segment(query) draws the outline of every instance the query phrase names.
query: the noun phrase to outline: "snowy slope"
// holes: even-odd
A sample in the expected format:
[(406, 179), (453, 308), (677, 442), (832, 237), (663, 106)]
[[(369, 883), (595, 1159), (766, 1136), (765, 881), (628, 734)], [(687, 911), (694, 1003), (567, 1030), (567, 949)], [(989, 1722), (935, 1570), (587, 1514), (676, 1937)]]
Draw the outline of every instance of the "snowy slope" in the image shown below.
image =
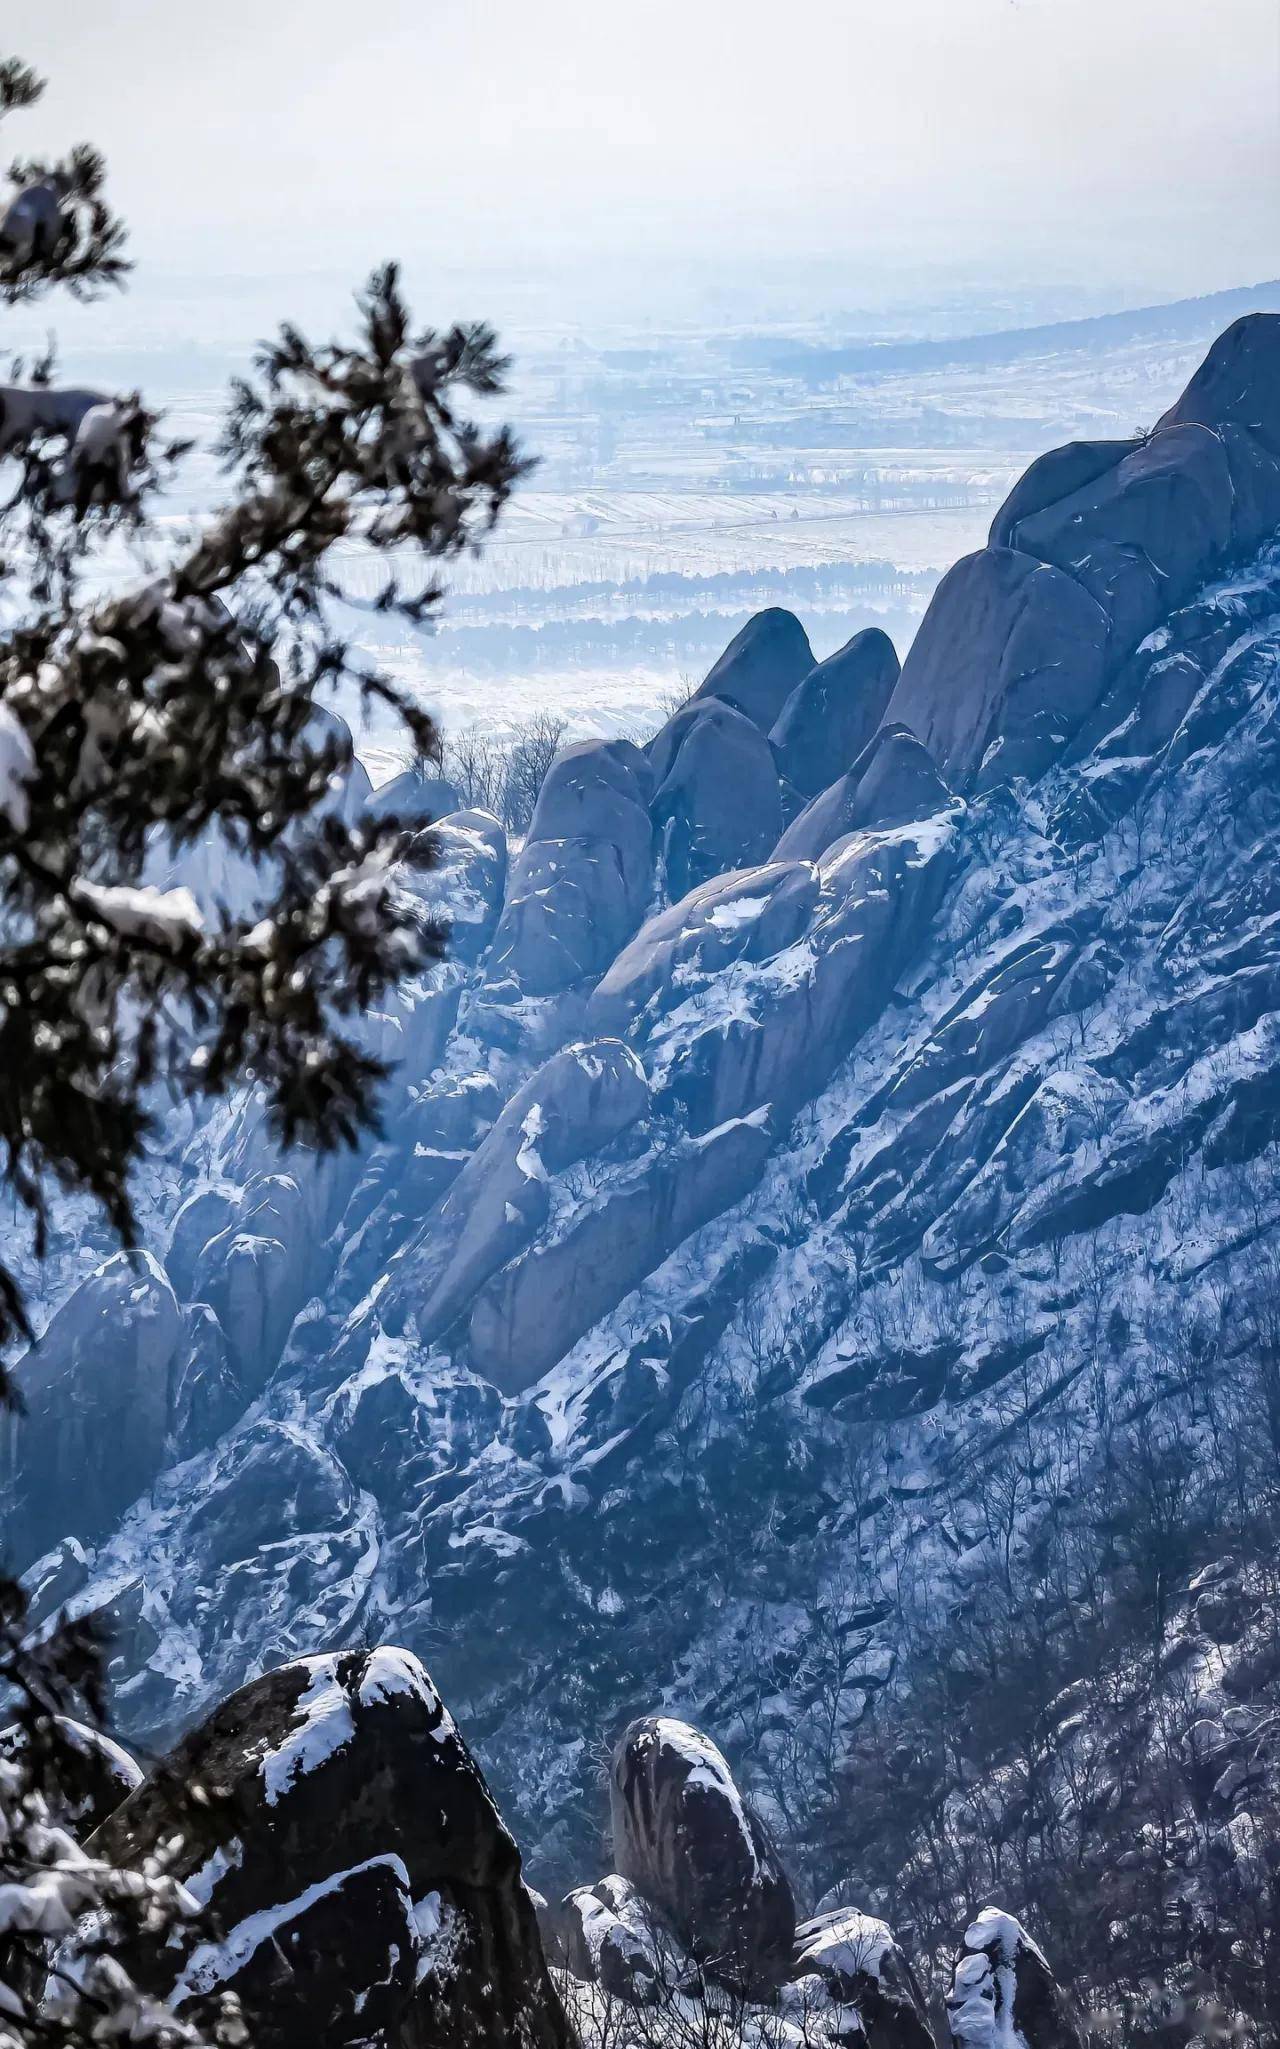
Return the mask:
[[(425, 881), (459, 919), (450, 967), (406, 992), (370, 1038), (400, 1057), (383, 1140), (357, 1159), (278, 1159), (244, 1100), (188, 1127), (180, 1118), (156, 1171), (149, 1260), (140, 1276), (119, 1264), (70, 1292), (28, 1374), (33, 1421), (12, 1447), (10, 1538), (42, 1611), (104, 1609), (118, 1632), (115, 1705), (124, 1729), (155, 1742), (282, 1657), (390, 1637), (425, 1657), (482, 1756), (536, 1878), (579, 1876), (598, 1811), (593, 1746), (636, 1712), (669, 1708), (751, 1755), (777, 1802), (787, 1755), (814, 1763), (852, 1725), (896, 1657), (887, 1593), (905, 1572), (943, 1584), (974, 1540), (991, 1453), (1018, 1389), (1024, 1428), (1068, 1411), (1082, 1374), (1140, 1371), (1174, 1312), (1186, 1327), (1217, 1314), (1280, 1222), (1280, 436), (1229, 412), (1176, 422), (1031, 492), (1016, 545), (981, 552), (967, 584), (944, 586), (886, 711), (924, 736), (957, 727), (948, 689), (992, 692), (976, 760), (936, 740), (933, 759), (887, 724), (867, 755), (830, 750), (838, 830), (808, 855), (770, 860), (784, 825), (805, 808), (790, 711), (813, 658), (795, 621), (765, 614), (645, 754), (623, 742), (575, 750), (545, 788), (526, 842), (473, 813), (450, 821), (445, 865)], [(1008, 617), (967, 594), (1015, 556), (1036, 571)], [(1098, 650), (1078, 626), (1082, 591), (1103, 622)], [(1275, 388), (1274, 324), (1253, 330)]]

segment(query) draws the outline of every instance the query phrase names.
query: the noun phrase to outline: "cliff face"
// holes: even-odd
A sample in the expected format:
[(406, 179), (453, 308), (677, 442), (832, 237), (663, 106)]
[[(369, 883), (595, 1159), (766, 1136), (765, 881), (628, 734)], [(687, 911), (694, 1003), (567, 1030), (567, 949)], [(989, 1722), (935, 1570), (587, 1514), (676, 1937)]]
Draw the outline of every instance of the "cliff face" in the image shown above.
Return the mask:
[(597, 1804), (587, 1743), (661, 1700), (749, 1746), (778, 1822), (801, 1836), (899, 1656), (905, 1576), (944, 1617), (978, 1555), (1035, 1527), (1044, 1487), (991, 1518), (1014, 1433), (1033, 1475), (1053, 1432), (1075, 1433), (1077, 1492), (1093, 1484), (1085, 1389), (1159, 1404), (1169, 1361), (1221, 1329), (1280, 1245), (1275, 1143), (1280, 1112), (1280, 316), (1252, 316), (1231, 329), (1152, 436), (1060, 450), (1033, 465), (995, 521), (991, 544), (945, 578), (902, 672), (875, 634), (816, 669), (797, 621), (762, 613), (646, 750), (616, 741), (569, 749), (547, 779), (527, 838), (510, 859), (495, 821), (469, 812), (444, 822), (442, 868), (416, 885), (455, 919), (451, 965), (365, 1029), (400, 1060), (381, 1142), (357, 1159), (279, 1158), (248, 1100), (170, 1132), (145, 1266), (110, 1262), (69, 1294), (24, 1374), (32, 1418), (11, 1442), (8, 1535), (46, 1612), (65, 1601), (106, 1610), (118, 1631), (117, 1713), (137, 1735), (170, 1736), (253, 1673), (288, 1656), (389, 1635), (428, 1659), (481, 1751), (517, 1835), (553, 1885), (580, 1875)]

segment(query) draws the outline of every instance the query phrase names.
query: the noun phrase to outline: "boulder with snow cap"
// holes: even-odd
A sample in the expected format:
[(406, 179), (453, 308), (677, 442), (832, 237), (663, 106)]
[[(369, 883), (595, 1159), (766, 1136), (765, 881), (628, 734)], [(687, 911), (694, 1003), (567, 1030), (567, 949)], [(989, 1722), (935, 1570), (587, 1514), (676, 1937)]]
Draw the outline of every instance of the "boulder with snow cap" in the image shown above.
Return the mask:
[(410, 885), (424, 907), (448, 924), (448, 959), (473, 964), (490, 940), (502, 905), (507, 873), (506, 833), (497, 818), (480, 809), (455, 810), (439, 819), (431, 829), (436, 858), (432, 868), (412, 874)]
[(868, 2049), (933, 2049), (922, 1988), (887, 1924), (851, 1908), (838, 1908), (797, 1926), (791, 1974), (793, 1981), (819, 1976), (833, 2001), (857, 2013)]
[[(51, 1717), (59, 1763), (56, 1786), (48, 1795), (53, 1819), (80, 1839), (93, 1831), (142, 1783), (144, 1773), (133, 1757), (102, 1730), (58, 1713)], [(29, 1744), (29, 1731), (19, 1723), (0, 1730), (0, 1761), (21, 1759)]]
[(712, 1741), (689, 1724), (660, 1715), (632, 1722), (615, 1747), (610, 1776), (610, 1810), (617, 1871), (659, 1908), (712, 1977), (758, 1989), (776, 1983), (787, 1973), (796, 1929), (791, 1888), (761, 1821), (739, 1792), (724, 1756)]
[(1082, 2033), (1068, 1997), (1058, 1985), (1043, 1953), (1013, 1916), (993, 1908), (985, 1908), (966, 1931), (947, 2001), (949, 2031), (956, 2049), (992, 2049), (992, 2045), (1006, 2045), (1006, 2049), (1081, 2049)]
[(878, 731), (901, 669), (892, 641), (880, 628), (869, 628), (854, 635), (839, 651), (817, 664), (790, 694), (770, 734), (782, 776), (805, 798), (813, 797), (854, 764)]
[(847, 774), (817, 795), (786, 829), (773, 852), (776, 860), (799, 859), (817, 861), (833, 843), (852, 832), (895, 826), (930, 816), (946, 808), (952, 797), (929, 752), (905, 727), (893, 726), (882, 728)]
[(709, 974), (737, 959), (761, 962), (773, 957), (802, 936), (818, 899), (819, 882), (816, 870), (805, 861), (781, 861), (729, 873), (704, 884), (646, 922), (633, 942), (621, 953), (594, 990), (588, 1016), (598, 1030), (623, 1032), (649, 1003), (662, 1003), (675, 988), (688, 985), (692, 973)]
[(660, 1928), (656, 1927), (652, 1910), (630, 1882), (614, 1873), (591, 1885), (575, 1889), (562, 1902), (557, 1916), (564, 1966), (575, 1978), (599, 1985), (605, 1994), (641, 2005), (656, 2002), (670, 1973)]
[(813, 654), (805, 631), (793, 613), (773, 606), (758, 613), (746, 622), (713, 666), (694, 695), (695, 703), (712, 697), (729, 704), (767, 733), (777, 720), (793, 690), (814, 667)]
[[(711, 698), (696, 701), (678, 716), (680, 740), (653, 798), (652, 814), (663, 865), (668, 896), (674, 900), (713, 876), (765, 860), (782, 830), (782, 803), (774, 754), (761, 728), (730, 704)], [(664, 736), (659, 734), (654, 753), (662, 748)]]
[(279, 2049), (338, 2049), (385, 2033), (402, 2045), (522, 2044), (522, 2049), (568, 2049), (568, 2029), (545, 1967), (533, 1906), (521, 1881), (520, 1858), (474, 1761), (424, 1668), (403, 1650), (384, 1649), (315, 1656), (262, 1675), (225, 1701), (167, 1757), (92, 1838), (89, 1846), (127, 1868), (139, 1866), (165, 1843), (180, 1842), (173, 1871), (206, 1912), (179, 1940), (129, 1958), (137, 1976), (194, 2019), (223, 1991), (239, 1994), (251, 2039)]

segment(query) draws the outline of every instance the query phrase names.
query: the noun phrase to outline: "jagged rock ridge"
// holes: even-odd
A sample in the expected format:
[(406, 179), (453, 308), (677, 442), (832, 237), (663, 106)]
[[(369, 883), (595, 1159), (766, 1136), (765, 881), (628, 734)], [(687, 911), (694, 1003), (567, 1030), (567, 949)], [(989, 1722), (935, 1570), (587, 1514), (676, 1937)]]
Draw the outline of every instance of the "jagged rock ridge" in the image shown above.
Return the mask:
[[(477, 1729), (505, 1806), (550, 1881), (578, 1875), (590, 1808), (583, 1724), (618, 1727), (657, 1698), (726, 1729), (805, 1709), (794, 1569), (819, 1608), (868, 1547), (889, 1553), (904, 1530), (942, 1576), (963, 1544), (948, 1519), (989, 1392), (1033, 1360), (1057, 1400), (1091, 1331), (1122, 1328), (1140, 1346), (1143, 1302), (1228, 1288), (1245, 1246), (1276, 1235), (1278, 780), (1280, 320), (1256, 315), (1231, 329), (1151, 437), (1060, 451), (1033, 466), (993, 525), (991, 543), (946, 578), (902, 670), (865, 642), (815, 668), (799, 623), (771, 613), (752, 624), (646, 751), (615, 742), (571, 750), (552, 770), (522, 849), (474, 812), (444, 821), (445, 866), (413, 885), (456, 920), (451, 964), (364, 1028), (402, 1056), (381, 1143), (353, 1160), (280, 1159), (249, 1099), (198, 1125), (174, 1115), (146, 1266), (109, 1268), (71, 1290), (25, 1374), (33, 1420), (10, 1440), (10, 1542), (32, 1567), (40, 1614), (70, 1600), (108, 1613), (118, 1633), (118, 1714), (147, 1738), (172, 1735), (264, 1665), (383, 1633), (424, 1649)], [(57, 1421), (88, 1373), (137, 1405), (127, 1465)], [(866, 1696), (890, 1657), (874, 1606), (851, 1604), (849, 1690)], [(855, 1471), (870, 1420), (884, 1427), (871, 1477)], [(823, 719), (830, 720), (830, 780), (813, 790)], [(744, 1468), (766, 1402), (768, 1456)]]

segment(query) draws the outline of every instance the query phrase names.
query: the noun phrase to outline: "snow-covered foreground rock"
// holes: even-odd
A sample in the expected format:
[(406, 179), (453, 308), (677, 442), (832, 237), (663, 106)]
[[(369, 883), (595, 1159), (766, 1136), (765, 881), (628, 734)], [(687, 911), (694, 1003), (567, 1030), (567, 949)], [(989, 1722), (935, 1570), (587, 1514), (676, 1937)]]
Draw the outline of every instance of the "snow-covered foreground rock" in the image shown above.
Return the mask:
[[(846, 1905), (797, 1925), (790, 1886), (770, 1838), (713, 1741), (688, 1723), (648, 1716), (623, 1733), (610, 1764), (614, 1871), (553, 1906), (523, 1883), (520, 1856), (464, 1739), (423, 1666), (402, 1649), (385, 1647), (302, 1658), (262, 1675), (227, 1698), (145, 1775), (118, 1744), (64, 1722), (75, 1770), (62, 1786), (60, 1860), (117, 1873), (123, 1886), (164, 1875), (174, 1909), (123, 1931), (112, 1956), (142, 1997), (188, 2026), (281, 2049), (502, 2049), (673, 2049), (689, 2041), (731, 2049), (934, 2049), (924, 1997), (913, 1968), (884, 1921)], [(1071, 2010), (1041, 1951), (1010, 1914), (988, 1907), (966, 1933), (946, 2011), (956, 2049), (1081, 2049)], [(43, 2009), (53, 2015), (60, 1986), (77, 1981), (98, 1923), (73, 1897), (37, 1924), (47, 1940), (28, 1968), (48, 1976)], [(0, 1901), (0, 1927), (19, 1925), (34, 1896), (20, 1881)], [(17, 1727), (0, 1732), (0, 1762), (12, 1761), (28, 1737)]]
[(339, 2049), (347, 2043), (521, 2044), (523, 2049), (568, 2049), (573, 2040), (543, 1959), (533, 1905), (521, 1880), (519, 1853), (453, 1720), (419, 1662), (395, 1648), (308, 1658), (264, 1675), (223, 1702), (88, 1839), (88, 1849), (131, 1871), (173, 1844), (169, 1865), (196, 1908), (184, 1929), (128, 1960), (136, 1979), (197, 2024), (229, 1992), (238, 1998), (252, 2040), (289, 2049)]
[(874, 635), (814, 670), (798, 621), (761, 614), (646, 751), (618, 742), (574, 748), (552, 770), (521, 848), (476, 812), (444, 821), (441, 868), (412, 885), (456, 923), (450, 965), (364, 1025), (374, 1049), (400, 1055), (379, 1141), (357, 1157), (280, 1158), (249, 1099), (201, 1120), (179, 1105), (157, 1164), (144, 1261), (57, 1265), (47, 1339), (20, 1371), (31, 1416), (4, 1441), (6, 1542), (28, 1569), (39, 1612), (100, 1610), (115, 1630), (114, 1707), (126, 1734), (167, 1742), (253, 1675), (301, 1654), (392, 1637), (428, 1660), (478, 1747), (537, 1883), (556, 1894), (581, 1877), (601, 1807), (590, 1746), (654, 1707), (717, 1729), (774, 1832), (799, 1839), (835, 1803), (877, 1697), (894, 1678), (909, 1595), (944, 1639), (982, 1564), (1011, 1556), (1046, 1505), (1044, 1448), (1064, 1426), (1077, 1451), (1065, 1494), (1088, 1496), (1106, 1416), (1155, 1408), (1280, 1251), (1275, 1145), (1280, 1132), (1280, 318), (1254, 315), (1226, 333), (1167, 419), (1142, 441), (1058, 450), (1031, 467), (980, 550), (944, 579), (900, 676)]

